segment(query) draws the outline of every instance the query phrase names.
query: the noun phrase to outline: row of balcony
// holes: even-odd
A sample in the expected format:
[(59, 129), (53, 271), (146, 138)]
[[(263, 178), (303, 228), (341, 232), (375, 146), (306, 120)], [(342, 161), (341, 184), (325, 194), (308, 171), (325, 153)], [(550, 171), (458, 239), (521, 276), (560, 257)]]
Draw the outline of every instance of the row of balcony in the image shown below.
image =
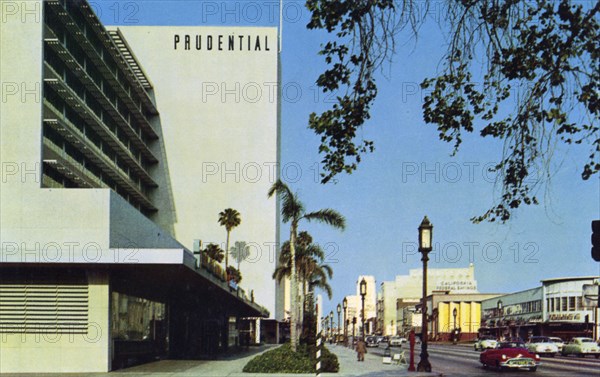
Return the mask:
[[(107, 156), (102, 149), (97, 146), (90, 140), (74, 125), (67, 119), (63, 117), (53, 118), (44, 116), (44, 124), (50, 127), (62, 136), (66, 140), (77, 148), (83, 154), (92, 161), (103, 171), (111, 174), (115, 169), (120, 175), (121, 181), (128, 182), (128, 186), (132, 186), (138, 190), (141, 195), (147, 195), (140, 181), (136, 182), (116, 163)], [(48, 110), (50, 110), (52, 114), (56, 114), (55, 110), (51, 104), (45, 100), (45, 115), (49, 113)]]
[[(84, 68), (80, 65), (65, 47), (56, 37), (45, 38), (45, 42), (47, 46), (57, 53), (62, 62), (66, 65), (80, 81), (87, 90), (111, 116), (148, 161), (155, 163), (159, 161), (138, 133), (132, 127), (129, 121), (125, 119), (115, 106), (106, 96), (86, 72)], [(47, 68), (45, 77), (62, 79), (61, 75), (56, 72), (49, 64), (45, 63)]]
[[(80, 99), (78, 95), (59, 78), (57, 73), (45, 62), (45, 68), (47, 72), (46, 76), (54, 76), (54, 78), (47, 77), (45, 81), (56, 94), (77, 113), (80, 117), (86, 121), (86, 125), (92, 128), (100, 137), (105, 142), (115, 151), (115, 153), (125, 161), (130, 169), (134, 171), (144, 183), (152, 187), (159, 187), (156, 183), (127, 146), (111, 131), (104, 121), (88, 108), (84, 101)], [(63, 114), (62, 110), (56, 108), (46, 101), (49, 109), (53, 111), (53, 116), (66, 120)], [(154, 161), (158, 161), (154, 155), (152, 154)]]
[[(70, 127), (57, 120), (49, 119), (45, 119), (44, 123), (57, 131), (94, 163), (106, 174), (112, 179), (119, 184), (122, 189), (145, 209), (149, 211), (157, 211), (156, 207), (150, 201), (132, 181), (109, 159), (94, 145), (87, 142), (77, 134), (70, 132)], [(68, 154), (66, 151), (49, 140), (45, 138), (43, 143), (44, 147), (44, 162), (48, 164), (56, 164), (55, 169), (82, 187), (93, 188), (109, 188), (107, 184), (94, 174), (81, 163)]]
[[(153, 128), (144, 115), (143, 109), (153, 115), (159, 115), (154, 103), (145, 89), (149, 86), (142, 83), (130, 67), (117, 46), (87, 4), (81, 3), (76, 8), (88, 22), (89, 27), (79, 28), (67, 10), (57, 1), (47, 1), (48, 8), (67, 29), (94, 63), (105, 79), (110, 83), (114, 90), (122, 94), (122, 99), (126, 104), (128, 108), (150, 138), (157, 138), (158, 136)], [(90, 42), (87, 33), (91, 28), (104, 47), (99, 53)], [(119, 71), (110, 70), (107, 62), (108, 58), (103, 51), (107, 51), (110, 57), (124, 74), (119, 75)], [(139, 105), (133, 100), (131, 90), (141, 99)], [(128, 84), (128, 90), (123, 85), (119, 76), (126, 80)]]

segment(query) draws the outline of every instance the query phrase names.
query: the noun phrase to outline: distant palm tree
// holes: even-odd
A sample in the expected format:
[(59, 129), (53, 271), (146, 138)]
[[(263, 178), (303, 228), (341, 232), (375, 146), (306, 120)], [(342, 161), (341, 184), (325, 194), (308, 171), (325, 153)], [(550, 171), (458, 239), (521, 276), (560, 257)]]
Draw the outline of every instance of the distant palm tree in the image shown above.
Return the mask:
[(230, 234), (232, 229), (240, 225), (241, 223), (240, 213), (236, 209), (228, 208), (219, 213), (219, 217), (218, 221), (220, 225), (225, 227), (227, 232), (226, 244), (225, 261), (225, 269), (227, 269), (228, 265), (229, 246)]
[(222, 262), (224, 258), (224, 252), (221, 248), (220, 246), (211, 243), (207, 245), (204, 251), (205, 254), (209, 257), (218, 262)]
[(268, 197), (274, 196), (275, 192), (281, 201), (281, 207), (282, 221), (286, 223), (290, 222), (290, 237), (289, 241), (290, 257), (290, 281), (291, 289), (290, 332), (291, 344), (293, 351), (296, 351), (298, 343), (298, 332), (301, 328), (302, 314), (296, 312), (299, 300), (297, 284), (297, 276), (295, 251), (299, 220), (316, 221), (326, 223), (336, 228), (345, 229), (345, 221), (344, 217), (333, 209), (324, 209), (317, 211), (307, 213), (303, 204), (287, 185), (280, 180), (277, 180), (268, 191)]

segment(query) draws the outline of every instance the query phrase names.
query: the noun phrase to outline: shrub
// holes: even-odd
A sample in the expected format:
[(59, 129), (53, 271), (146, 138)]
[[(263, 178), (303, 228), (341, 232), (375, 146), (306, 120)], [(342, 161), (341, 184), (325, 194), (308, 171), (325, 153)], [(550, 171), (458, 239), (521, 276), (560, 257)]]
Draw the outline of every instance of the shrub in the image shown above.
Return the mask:
[[(314, 347), (308, 347), (304, 345), (299, 345), (296, 353), (293, 352), (288, 342), (280, 347), (262, 354), (254, 358), (244, 367), (243, 372), (250, 373), (315, 373), (315, 358)], [(339, 372), (339, 363), (336, 356), (324, 347), (322, 353), (322, 372)]]

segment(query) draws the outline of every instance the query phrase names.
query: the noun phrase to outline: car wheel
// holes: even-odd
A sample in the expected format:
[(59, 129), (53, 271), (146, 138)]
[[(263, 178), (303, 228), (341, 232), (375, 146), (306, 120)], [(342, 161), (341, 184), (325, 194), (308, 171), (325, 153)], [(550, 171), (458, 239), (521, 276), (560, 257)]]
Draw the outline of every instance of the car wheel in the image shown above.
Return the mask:
[(529, 368), (530, 373), (531, 372), (535, 372), (537, 369), (537, 367), (531, 367), (533, 368)]
[(477, 351), (478, 349), (476, 345), (474, 345), (474, 350)]
[(577, 357), (583, 358), (584, 356), (584, 354), (580, 353), (576, 355), (578, 356)]
[(496, 367), (497, 371), (502, 372), (504, 370), (502, 366), (501, 366), (499, 361), (496, 362)]
[(552, 358), (556, 357), (555, 356), (555, 354), (553, 353), (548, 355)]
[(600, 354), (596, 354), (595, 357), (597, 359), (599, 359), (600, 358)]

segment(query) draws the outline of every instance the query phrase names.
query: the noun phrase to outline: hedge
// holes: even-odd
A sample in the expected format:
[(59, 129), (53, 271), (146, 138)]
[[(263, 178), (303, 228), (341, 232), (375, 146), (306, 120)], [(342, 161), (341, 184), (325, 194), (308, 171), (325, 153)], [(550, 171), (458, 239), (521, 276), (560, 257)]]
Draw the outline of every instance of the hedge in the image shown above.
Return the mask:
[[(315, 373), (315, 355), (314, 346), (308, 347), (305, 345), (299, 345), (295, 354), (288, 342), (280, 347), (262, 354), (254, 358), (243, 368), (243, 372), (250, 373)], [(339, 363), (336, 355), (332, 353), (323, 346), (321, 362), (323, 372), (332, 372), (334, 373), (339, 371)]]

